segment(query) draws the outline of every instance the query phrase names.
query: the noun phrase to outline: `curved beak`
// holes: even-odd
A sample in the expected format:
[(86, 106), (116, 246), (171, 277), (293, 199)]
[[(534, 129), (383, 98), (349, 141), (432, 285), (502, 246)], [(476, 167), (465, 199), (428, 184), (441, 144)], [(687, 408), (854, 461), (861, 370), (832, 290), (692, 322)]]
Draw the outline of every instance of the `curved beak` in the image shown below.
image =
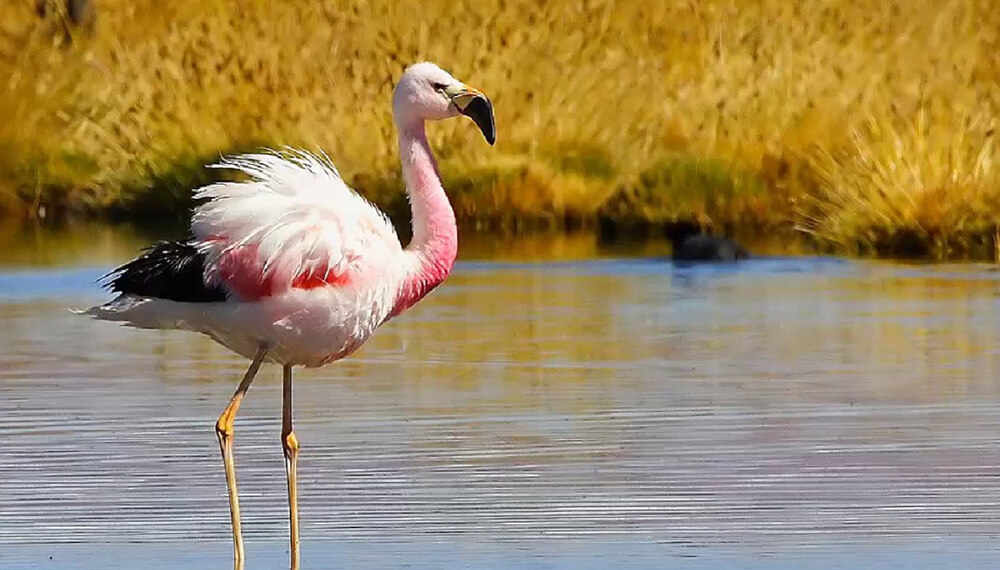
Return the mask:
[(444, 92), (451, 102), (459, 112), (473, 120), (480, 130), (486, 140), (491, 146), (495, 144), (496, 136), (496, 129), (492, 103), (483, 93), (466, 85), (459, 84), (450, 86)]

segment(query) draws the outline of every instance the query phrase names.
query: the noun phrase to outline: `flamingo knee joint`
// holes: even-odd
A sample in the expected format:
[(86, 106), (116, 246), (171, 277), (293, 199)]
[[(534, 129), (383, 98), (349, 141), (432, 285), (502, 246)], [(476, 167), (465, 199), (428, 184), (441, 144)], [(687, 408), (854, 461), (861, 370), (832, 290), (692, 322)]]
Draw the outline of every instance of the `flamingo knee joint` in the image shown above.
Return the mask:
[(298, 453), (300, 446), (299, 442), (293, 430), (285, 434), (284, 434), (282, 439), (286, 457), (290, 457)]

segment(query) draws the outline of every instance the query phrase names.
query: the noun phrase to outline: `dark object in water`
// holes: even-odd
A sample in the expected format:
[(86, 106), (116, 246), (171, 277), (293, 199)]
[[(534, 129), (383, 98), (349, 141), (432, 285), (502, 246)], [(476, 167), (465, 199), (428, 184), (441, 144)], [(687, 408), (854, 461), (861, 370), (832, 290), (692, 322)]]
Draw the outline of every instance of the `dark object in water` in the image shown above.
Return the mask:
[(749, 254), (746, 250), (733, 241), (729, 239), (704, 233), (699, 225), (687, 222), (668, 224), (665, 234), (671, 240), (673, 251), (672, 258), (677, 261), (734, 261), (748, 258)]

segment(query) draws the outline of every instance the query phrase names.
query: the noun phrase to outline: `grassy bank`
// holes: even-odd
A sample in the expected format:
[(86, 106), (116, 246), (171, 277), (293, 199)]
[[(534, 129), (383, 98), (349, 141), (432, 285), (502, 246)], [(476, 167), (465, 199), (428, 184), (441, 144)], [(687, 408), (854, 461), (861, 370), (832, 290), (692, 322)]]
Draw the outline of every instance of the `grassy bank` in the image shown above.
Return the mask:
[(809, 2), (715, 0), (659, 3), (433, 0), (421, 3), (238, 0), (96, 0), (97, 22), (91, 32), (65, 26), (53, 12), (39, 19), (32, 0), (15, 0), (0, 7), (0, 188), (0, 207), (13, 214), (60, 211), (183, 218), (188, 189), (209, 174), (199, 166), (225, 152), (284, 144), (326, 149), (352, 184), (401, 218), (405, 218), (389, 106), (391, 86), (406, 63), (430, 58), (491, 95), (496, 107), (500, 141), (489, 150), (471, 126), (457, 120), (433, 126), (431, 137), (459, 215), (465, 222), (502, 226), (599, 222), (642, 230), (676, 218), (694, 218), (717, 227), (795, 226), (830, 249), (945, 257), (994, 247), (1000, 216), (1000, 154), (993, 139), (1000, 107), (1000, 13), (989, 0), (836, 0)]

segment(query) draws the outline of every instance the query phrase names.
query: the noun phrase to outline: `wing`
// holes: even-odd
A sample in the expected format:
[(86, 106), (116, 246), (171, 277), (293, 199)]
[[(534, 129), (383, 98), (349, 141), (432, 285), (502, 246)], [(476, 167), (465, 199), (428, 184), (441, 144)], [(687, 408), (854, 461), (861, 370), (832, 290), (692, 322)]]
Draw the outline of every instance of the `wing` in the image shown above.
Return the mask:
[(158, 298), (183, 302), (218, 302), (226, 300), (226, 291), (220, 287), (207, 285), (204, 280), (204, 255), (194, 246), (188, 243), (173, 241), (161, 241), (145, 249), (140, 256), (129, 262), (118, 267), (102, 278), (103, 284), (110, 290), (117, 293), (136, 296)]
[(250, 300), (282, 293), (292, 288), (307, 289), (324, 286), (344, 286), (362, 269), (385, 262), (402, 249), (393, 226), (382, 212), (346, 185), (329, 158), (289, 149), (285, 156), (275, 153), (247, 154), (227, 158), (211, 167), (239, 170), (248, 176), (247, 181), (218, 183), (203, 187), (194, 193), (195, 200), (207, 200), (196, 207), (192, 222), (193, 243), (205, 256), (204, 276), (207, 286), (221, 286), (241, 300)]

